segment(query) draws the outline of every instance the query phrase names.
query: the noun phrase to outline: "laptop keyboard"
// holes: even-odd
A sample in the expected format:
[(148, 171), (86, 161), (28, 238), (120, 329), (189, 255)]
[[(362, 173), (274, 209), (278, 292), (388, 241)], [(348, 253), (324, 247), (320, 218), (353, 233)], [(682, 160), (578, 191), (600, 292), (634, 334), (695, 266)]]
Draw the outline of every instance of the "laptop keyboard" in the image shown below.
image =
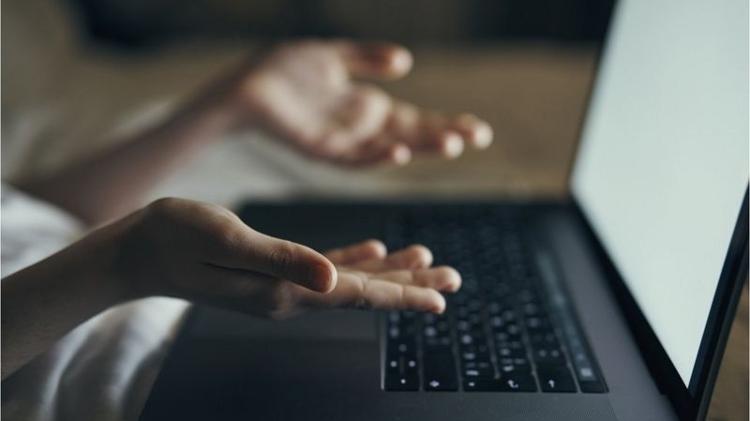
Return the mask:
[(408, 312), (391, 312), (386, 315), (383, 389), (390, 391), (541, 392), (564, 393), (602, 393), (607, 391), (603, 378), (579, 328), (561, 286), (540, 278), (516, 221), (510, 214), (485, 211), (439, 214), (426, 210), (404, 216), (390, 227), (388, 242), (394, 248), (417, 242), (427, 245), (433, 252), (436, 264), (450, 264), (462, 274), (462, 290), (446, 297), (449, 305), (443, 315)]

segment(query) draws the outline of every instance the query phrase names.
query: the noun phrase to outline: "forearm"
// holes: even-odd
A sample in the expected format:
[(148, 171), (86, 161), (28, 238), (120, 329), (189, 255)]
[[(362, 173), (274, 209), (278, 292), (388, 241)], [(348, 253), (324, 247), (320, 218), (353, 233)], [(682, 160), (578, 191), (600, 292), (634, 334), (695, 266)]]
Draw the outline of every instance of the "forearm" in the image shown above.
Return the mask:
[(3, 379), (46, 350), (67, 333), (86, 320), (110, 307), (129, 299), (129, 293), (124, 283), (112, 275), (111, 267), (116, 251), (112, 239), (118, 227), (112, 226), (96, 232), (56, 254), (40, 262), (3, 279), (1, 296), (2, 306), (2, 375)]
[(64, 208), (90, 224), (97, 224), (119, 217), (142, 204), (143, 198), (152, 187), (172, 171), (195, 155), (203, 146), (220, 137), (236, 123), (236, 112), (224, 98), (212, 93), (196, 98), (163, 123), (122, 142), (114, 147), (77, 162), (71, 164), (56, 172), (32, 179), (20, 180), (18, 186), (29, 193)]

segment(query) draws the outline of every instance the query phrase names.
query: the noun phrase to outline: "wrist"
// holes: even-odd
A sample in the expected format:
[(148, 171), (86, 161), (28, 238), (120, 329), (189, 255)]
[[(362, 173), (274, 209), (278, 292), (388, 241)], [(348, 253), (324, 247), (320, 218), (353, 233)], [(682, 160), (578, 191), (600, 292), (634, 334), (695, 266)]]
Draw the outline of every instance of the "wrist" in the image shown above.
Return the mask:
[(90, 242), (94, 257), (92, 261), (99, 262), (95, 269), (100, 275), (102, 282), (107, 284), (103, 287), (117, 304), (145, 297), (150, 295), (139, 286), (137, 268), (139, 263), (133, 261), (132, 244), (130, 237), (137, 217), (136, 213), (97, 230), (90, 234), (85, 240)]

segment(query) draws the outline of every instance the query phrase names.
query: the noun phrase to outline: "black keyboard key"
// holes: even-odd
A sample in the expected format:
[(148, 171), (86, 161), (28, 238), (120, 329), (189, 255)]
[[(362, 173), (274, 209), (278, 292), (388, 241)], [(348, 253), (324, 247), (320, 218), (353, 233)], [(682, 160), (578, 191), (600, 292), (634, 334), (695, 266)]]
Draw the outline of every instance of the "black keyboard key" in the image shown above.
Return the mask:
[(424, 382), (423, 386), (426, 391), (455, 391), (458, 387), (458, 382), (455, 358), (452, 353), (444, 352), (432, 354), (425, 354), (423, 363), (424, 367)]
[(398, 340), (388, 340), (388, 347), (387, 351), (389, 359), (391, 357), (394, 358), (399, 355), (404, 355), (412, 357), (416, 357), (416, 343), (415, 338), (411, 337), (407, 337), (403, 338), (399, 338)]
[(580, 387), (582, 392), (587, 393), (606, 393), (607, 389), (605, 385), (600, 381), (586, 381), (584, 382), (579, 382)]
[(531, 333), (539, 331), (551, 331), (551, 325), (548, 319), (544, 317), (534, 316), (530, 316), (525, 318), (524, 322), (527, 329)]
[(423, 341), (423, 346), (424, 352), (429, 353), (434, 353), (451, 352), (452, 348), (452, 339), (449, 337), (441, 337), (439, 338), (428, 338)]
[(506, 392), (535, 392), (537, 389), (535, 380), (533, 376), (529, 374), (513, 373), (514, 374), (501, 375), (499, 382), (500, 386), (499, 390)]
[(426, 376), (424, 380), (424, 389), (427, 391), (455, 391), (458, 389), (457, 380), (455, 376), (449, 378), (438, 376)]
[(566, 364), (566, 359), (563, 353), (559, 348), (543, 347), (538, 347), (540, 348), (535, 348), (532, 354), (535, 363), (539, 366), (551, 365), (552, 366), (561, 366)]
[(488, 359), (486, 360), (479, 360), (465, 361), (461, 361), (461, 366), (462, 370), (473, 369), (477, 369), (486, 371), (490, 371), (494, 370), (492, 362)]
[(489, 378), (464, 378), (463, 385), (464, 391), (469, 392), (491, 391), (496, 392), (502, 390), (502, 386), (499, 379)]
[(387, 374), (385, 384), (385, 390), (390, 391), (415, 391), (419, 390), (419, 380), (418, 376), (398, 375), (393, 375)]
[(500, 346), (496, 345), (497, 356), (501, 359), (508, 358), (525, 358), (527, 355), (526, 349), (522, 347), (520, 348), (513, 347), (509, 345), (501, 344)]
[(562, 367), (560, 368), (552, 369), (542, 368), (537, 371), (537, 375), (542, 391), (550, 393), (572, 393), (576, 392), (574, 380), (567, 367)]
[(579, 383), (582, 392), (587, 393), (603, 393), (607, 391), (606, 387), (592, 367), (588, 365), (577, 365), (575, 370)]
[(459, 358), (464, 362), (479, 361), (489, 361), (490, 357), (488, 352), (479, 352), (474, 349), (464, 351), (460, 352)]
[(543, 310), (537, 303), (533, 302), (528, 302), (530, 303), (526, 303), (523, 307), (523, 312), (525, 316), (530, 317), (541, 316), (539, 315), (543, 314)]
[(506, 374), (515, 374), (517, 373), (528, 374), (531, 372), (531, 368), (529, 364), (525, 363), (525, 359), (515, 359), (523, 362), (521, 363), (513, 363), (514, 359), (506, 359), (511, 361), (506, 361), (505, 363), (501, 362), (498, 365), (498, 369), (501, 375)]
[(478, 367), (472, 368), (467, 368), (465, 367), (462, 371), (462, 376), (465, 378), (495, 378), (495, 373), (494, 368), (490, 366), (491, 367), (482, 368)]
[(496, 342), (501, 343), (501, 342), (512, 341), (521, 340), (521, 335), (520, 333), (516, 334), (510, 334), (506, 332), (497, 332), (499, 333), (495, 333), (495, 338)]
[(532, 345), (536, 347), (545, 347), (560, 348), (559, 343), (555, 334), (552, 330), (547, 331), (539, 331), (530, 333), (529, 338)]
[(418, 363), (416, 358), (410, 358), (404, 355), (399, 355), (386, 360), (385, 375), (385, 386), (386, 390), (403, 391), (411, 391), (419, 389), (419, 372)]

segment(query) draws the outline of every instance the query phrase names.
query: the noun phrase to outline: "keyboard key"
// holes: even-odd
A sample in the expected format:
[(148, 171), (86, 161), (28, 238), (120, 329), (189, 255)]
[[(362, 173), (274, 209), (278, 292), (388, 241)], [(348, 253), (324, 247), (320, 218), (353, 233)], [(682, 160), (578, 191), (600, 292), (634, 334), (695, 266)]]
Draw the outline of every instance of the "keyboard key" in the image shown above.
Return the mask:
[(401, 338), (394, 341), (388, 341), (388, 348), (387, 352), (389, 357), (395, 357), (398, 355), (407, 355), (412, 357), (416, 357), (416, 342), (414, 338)]
[(582, 382), (578, 382), (582, 392), (587, 393), (603, 393), (607, 392), (606, 386), (600, 381), (586, 381)]
[(576, 366), (576, 373), (581, 391), (587, 393), (603, 393), (607, 391), (606, 386), (600, 381), (592, 366)]
[(464, 391), (468, 392), (491, 391), (502, 391), (502, 385), (498, 379), (490, 378), (464, 378), (463, 385)]
[(424, 351), (428, 353), (449, 352), (452, 348), (452, 338), (449, 336), (443, 336), (437, 337), (425, 338), (423, 342)]
[(523, 358), (527, 356), (526, 349), (522, 347), (518, 348), (512, 347), (508, 345), (502, 345), (498, 346), (496, 345), (497, 354), (499, 358)]
[(563, 368), (550, 369), (542, 368), (537, 371), (537, 375), (542, 391), (550, 393), (554, 392), (563, 393), (572, 393), (576, 392), (574, 380), (567, 367), (561, 367)]
[(566, 364), (566, 360), (564, 355), (562, 351), (557, 348), (542, 347), (534, 349), (533, 356), (534, 362), (538, 365), (553, 365), (557, 366)]
[(525, 318), (524, 322), (527, 329), (531, 332), (542, 330), (549, 331), (551, 326), (549, 320), (543, 317), (535, 316), (531, 316)]
[(456, 369), (455, 358), (452, 353), (440, 353), (436, 354), (424, 354), (424, 389), (428, 391), (444, 391), (457, 390), (458, 386), (457, 372)]
[(455, 391), (458, 389), (457, 384), (457, 379), (454, 377), (450, 378), (446, 378), (435, 376), (425, 377), (424, 384), (424, 389), (427, 391)]
[(560, 348), (560, 346), (556, 336), (553, 331), (549, 330), (550, 331), (537, 331), (530, 334), (529, 338), (532, 345), (536, 347), (547, 347)]
[(419, 381), (418, 376), (412, 376), (386, 375), (385, 390), (390, 391), (415, 391), (419, 390)]
[(479, 360), (465, 361), (461, 361), (461, 367), (463, 370), (470, 369), (475, 369), (492, 371), (494, 368), (492, 362), (488, 359), (486, 360)]
[(536, 383), (533, 376), (529, 374), (515, 374), (502, 375), (499, 380), (500, 386), (500, 390), (506, 392), (534, 392), (537, 390)]
[(386, 390), (403, 391), (419, 389), (419, 370), (416, 358), (409, 358), (404, 355), (398, 355), (387, 360), (385, 370), (385, 386)]

